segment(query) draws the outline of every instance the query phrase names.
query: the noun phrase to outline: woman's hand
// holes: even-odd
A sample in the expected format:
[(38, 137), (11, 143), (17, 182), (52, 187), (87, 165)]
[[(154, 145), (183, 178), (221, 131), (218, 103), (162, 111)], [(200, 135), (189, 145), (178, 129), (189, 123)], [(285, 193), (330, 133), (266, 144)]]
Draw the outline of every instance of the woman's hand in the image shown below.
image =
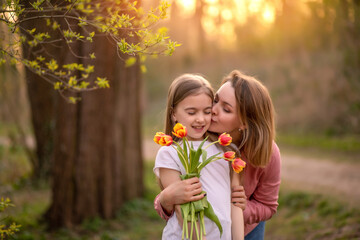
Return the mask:
[(232, 197), (231, 201), (235, 206), (239, 207), (243, 210), (245, 210), (246, 206), (246, 202), (247, 202), (245, 193), (244, 188), (243, 186), (239, 185), (235, 186), (232, 187), (231, 199)]
[(161, 192), (160, 197), (160, 202), (163, 208), (168, 212), (174, 211), (174, 205), (178, 205), (192, 201), (196, 201), (202, 199), (206, 194), (200, 194), (202, 191), (202, 187), (199, 178), (195, 177), (181, 181), (177, 181), (169, 185)]

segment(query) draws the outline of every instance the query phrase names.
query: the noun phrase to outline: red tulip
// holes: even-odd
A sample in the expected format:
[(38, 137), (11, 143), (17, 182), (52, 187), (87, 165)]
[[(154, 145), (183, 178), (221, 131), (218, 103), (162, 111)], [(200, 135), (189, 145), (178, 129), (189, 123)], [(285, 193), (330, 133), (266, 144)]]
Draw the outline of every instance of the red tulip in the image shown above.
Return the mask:
[(173, 142), (173, 140), (171, 136), (167, 135), (164, 134), (161, 138), (160, 137), (159, 144), (162, 146), (170, 146)]
[(224, 133), (220, 135), (218, 139), (218, 140), (220, 144), (220, 145), (225, 146), (231, 145), (230, 144), (232, 140), (232, 136), (231, 138), (230, 134), (229, 134)]
[(153, 139), (155, 143), (159, 144), (159, 142), (162, 136), (165, 135), (163, 132), (157, 132), (154, 137)]
[(241, 158), (237, 158), (232, 161), (232, 166), (233, 170), (237, 173), (241, 172), (243, 169), (244, 167), (245, 169), (246, 164)]
[(179, 123), (178, 123), (174, 126), (173, 131), (173, 135), (179, 138), (183, 138), (186, 137), (187, 133), (186, 127)]
[(224, 153), (224, 159), (228, 161), (230, 161), (230, 160), (235, 158), (235, 152), (231, 151), (228, 151)]

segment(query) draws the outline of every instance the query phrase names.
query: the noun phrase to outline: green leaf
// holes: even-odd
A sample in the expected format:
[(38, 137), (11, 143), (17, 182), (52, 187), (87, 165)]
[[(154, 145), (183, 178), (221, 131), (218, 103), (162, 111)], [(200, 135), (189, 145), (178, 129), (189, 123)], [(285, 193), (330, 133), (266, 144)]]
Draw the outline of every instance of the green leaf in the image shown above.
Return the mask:
[(221, 237), (223, 230), (219, 220), (212, 207), (210, 203), (208, 201), (208, 207), (204, 209), (204, 215), (214, 222), (217, 226), (220, 232), (220, 237)]
[(57, 61), (53, 59), (52, 59), (47, 63), (46, 64), (47, 66), (50, 71), (55, 71), (58, 67)]
[(68, 98), (69, 102), (74, 104), (78, 101), (82, 99), (81, 98), (71, 97)]
[(59, 90), (63, 84), (62, 82), (56, 82), (54, 85), (54, 89), (57, 90)]
[(182, 239), (184, 239), (184, 234), (186, 238), (189, 238), (188, 231), (188, 223), (187, 225), (189, 215), (190, 213), (190, 203), (188, 202), (189, 203), (185, 203), (180, 206), (183, 219), (183, 228)]
[[(192, 148), (190, 148), (190, 155), (189, 157), (190, 161), (190, 165), (189, 172), (192, 173), (193, 173), (197, 166), (197, 162), (200, 160), (195, 158), (197, 151), (196, 151)], [(202, 150), (201, 148), (200, 151)]]
[(135, 57), (128, 57), (130, 58), (126, 59), (125, 63), (125, 67), (129, 67), (133, 66), (136, 62), (137, 61)]
[(145, 65), (143, 63), (140, 67), (142, 73), (146, 73), (147, 71), (147, 69)]
[(97, 77), (97, 80), (94, 82), (101, 88), (109, 88), (110, 86), (108, 80), (105, 78), (103, 78)]

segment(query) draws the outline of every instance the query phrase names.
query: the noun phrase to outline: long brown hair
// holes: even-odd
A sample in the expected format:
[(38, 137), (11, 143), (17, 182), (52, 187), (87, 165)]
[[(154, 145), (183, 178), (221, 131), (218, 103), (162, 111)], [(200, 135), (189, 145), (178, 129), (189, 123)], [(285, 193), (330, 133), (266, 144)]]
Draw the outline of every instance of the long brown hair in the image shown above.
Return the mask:
[(273, 141), (275, 137), (275, 122), (274, 117), (275, 114), (274, 109), (270, 95), (266, 87), (259, 81), (253, 77), (245, 75), (238, 70), (234, 70), (227, 76), (223, 79), (222, 84), (230, 82), (235, 91), (237, 106), (237, 111), (239, 118), (245, 126), (245, 130), (241, 130), (241, 141), (239, 147), (241, 154), (245, 154), (245, 156), (253, 166), (260, 167), (265, 167), (270, 160), (272, 149)]
[(172, 133), (173, 128), (175, 124), (172, 119), (172, 115), (175, 108), (179, 103), (187, 97), (191, 95), (196, 95), (202, 93), (207, 94), (213, 101), (214, 95), (213, 89), (208, 81), (203, 77), (199, 75), (193, 74), (182, 74), (173, 81), (169, 88), (168, 93), (166, 112), (165, 127), (165, 133), (171, 136), (176, 140), (178, 140)]

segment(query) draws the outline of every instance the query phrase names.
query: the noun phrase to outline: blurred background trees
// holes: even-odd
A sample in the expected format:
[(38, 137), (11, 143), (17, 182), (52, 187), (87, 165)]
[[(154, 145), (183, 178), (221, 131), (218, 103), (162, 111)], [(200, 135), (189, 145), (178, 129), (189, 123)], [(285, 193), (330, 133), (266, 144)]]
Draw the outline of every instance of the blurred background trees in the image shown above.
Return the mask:
[[(182, 46), (171, 59), (162, 59), (149, 62), (148, 72), (145, 76), (148, 83), (147, 94), (154, 103), (153, 107), (147, 106), (149, 117), (148, 121), (158, 122), (161, 117), (152, 115), (157, 103), (155, 99), (163, 98), (170, 81), (182, 72), (195, 72), (203, 74), (212, 81), (214, 88), (218, 86), (222, 77), (233, 69), (239, 69), (260, 79), (270, 89), (278, 116), (278, 130), (283, 132), (310, 133), (332, 136), (360, 133), (360, 75), (359, 0), (308, 0), (300, 1), (278, 0), (181, 0), (173, 2), (169, 21), (164, 24), (170, 28), (171, 37), (181, 42)], [(165, 71), (160, 71), (155, 67), (163, 63)]]

